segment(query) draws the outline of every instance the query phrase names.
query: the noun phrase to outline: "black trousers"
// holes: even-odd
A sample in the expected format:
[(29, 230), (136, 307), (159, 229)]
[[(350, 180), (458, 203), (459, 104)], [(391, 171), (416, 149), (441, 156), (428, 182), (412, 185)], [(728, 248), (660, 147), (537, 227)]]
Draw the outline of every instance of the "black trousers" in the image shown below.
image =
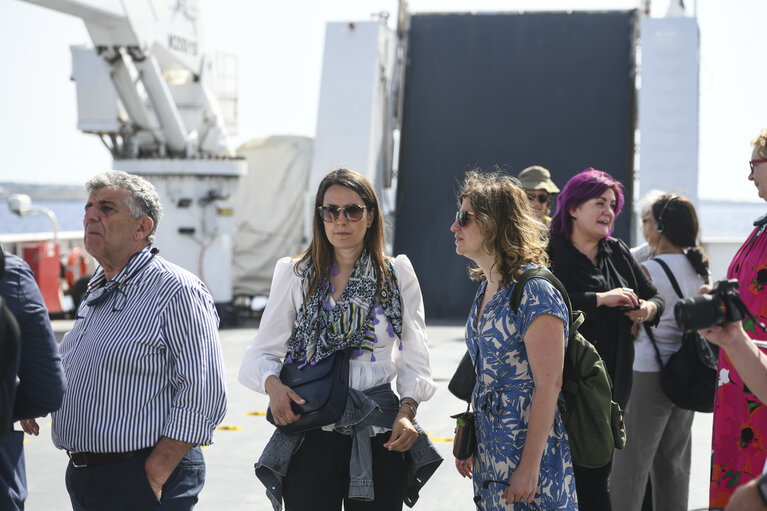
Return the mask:
[(573, 464), (579, 509), (590, 511), (612, 511), (609, 493), (608, 483), (612, 466), (612, 460), (606, 465), (599, 468), (586, 468)]
[(327, 432), (319, 429), (307, 432), (303, 442), (291, 459), (286, 476), (283, 481), (283, 495), (286, 511), (340, 511), (342, 502), (346, 511), (401, 511), (403, 504), (406, 475), (405, 457), (403, 453), (388, 450), (382, 446), (388, 440), (390, 433), (381, 434), (370, 438), (372, 450), (374, 489), (375, 497), (373, 501), (363, 501), (348, 499), (349, 469), (351, 454), (352, 437), (335, 432)]

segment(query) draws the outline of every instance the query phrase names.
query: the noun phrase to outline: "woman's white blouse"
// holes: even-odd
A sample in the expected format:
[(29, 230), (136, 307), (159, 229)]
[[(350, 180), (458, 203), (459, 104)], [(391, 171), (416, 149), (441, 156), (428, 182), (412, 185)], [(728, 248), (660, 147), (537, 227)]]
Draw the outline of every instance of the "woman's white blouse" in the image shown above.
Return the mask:
[[(391, 382), (396, 377), (396, 388), (400, 397), (411, 397), (420, 403), (432, 397), (436, 389), (430, 368), (425, 325), (423, 300), (419, 284), (411, 263), (405, 255), (395, 257), (393, 265), (401, 296), (402, 314), (401, 351), (399, 338), (390, 336), (387, 330), (389, 322), (385, 315), (376, 313), (379, 321), (375, 328), (378, 341), (372, 354), (367, 351), (350, 361), (350, 387), (360, 390)], [(270, 294), (256, 335), (247, 350), (239, 371), (238, 380), (247, 387), (261, 393), (265, 393), (264, 383), (270, 375), (279, 376), (297, 313), (303, 302), (301, 279), (292, 269), (297, 260), (286, 257), (278, 261), (275, 268)]]

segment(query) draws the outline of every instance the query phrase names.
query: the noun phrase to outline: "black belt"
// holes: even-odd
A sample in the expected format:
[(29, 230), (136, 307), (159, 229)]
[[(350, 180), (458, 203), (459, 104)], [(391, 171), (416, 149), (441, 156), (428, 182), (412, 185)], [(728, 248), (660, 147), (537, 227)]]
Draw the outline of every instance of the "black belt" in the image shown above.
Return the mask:
[(108, 463), (123, 461), (131, 458), (134, 456), (149, 450), (150, 449), (144, 449), (140, 450), (118, 453), (103, 453), (81, 452), (66, 452), (75, 468), (80, 468)]

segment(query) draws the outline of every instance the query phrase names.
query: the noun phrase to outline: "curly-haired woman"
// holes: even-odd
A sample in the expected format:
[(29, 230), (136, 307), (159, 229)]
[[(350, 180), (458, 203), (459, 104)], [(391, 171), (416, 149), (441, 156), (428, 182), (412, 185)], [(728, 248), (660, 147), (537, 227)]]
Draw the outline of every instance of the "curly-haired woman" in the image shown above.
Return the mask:
[(457, 469), (463, 477), (473, 477), (476, 503), (483, 510), (573, 510), (578, 508), (568, 439), (556, 406), (561, 388), (569, 314), (562, 297), (549, 282), (542, 279), (532, 279), (525, 284), (519, 308), (512, 311), (510, 298), (518, 279), (526, 269), (547, 264), (546, 241), (541, 237), (540, 223), (534, 218), (526, 193), (517, 180), (497, 172), (485, 173), (472, 171), (467, 174), (459, 193), (459, 210), (451, 227), (455, 236), (456, 252), (474, 262), (469, 275), (480, 284), (466, 324), (466, 343), (477, 371), (477, 382), (472, 395), (477, 435), (477, 449), (474, 456), (464, 461), (456, 460)]

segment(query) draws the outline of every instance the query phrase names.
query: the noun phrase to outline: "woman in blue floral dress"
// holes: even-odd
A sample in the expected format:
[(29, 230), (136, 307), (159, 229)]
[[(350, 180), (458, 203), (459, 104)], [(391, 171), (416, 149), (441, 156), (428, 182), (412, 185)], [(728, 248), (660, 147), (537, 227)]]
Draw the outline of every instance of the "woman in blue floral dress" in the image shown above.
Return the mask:
[(516, 280), (526, 268), (546, 265), (545, 240), (540, 237), (542, 226), (533, 218), (525, 192), (514, 179), (500, 173), (483, 173), (472, 171), (467, 174), (459, 194), (460, 209), (451, 228), (455, 235), (456, 252), (472, 260), (477, 265), (470, 268), (471, 277), (480, 283), (467, 323), (466, 342), (478, 373), (472, 400), (476, 420), (477, 450), (474, 456), (464, 461), (456, 460), (457, 470), (465, 477), (473, 477), (475, 495), (479, 497), (478, 506), (484, 510), (578, 510), (574, 477), (568, 440), (557, 406), (562, 383), (562, 371), (568, 324), (568, 312), (561, 296), (546, 280), (534, 279), (526, 283), (519, 309), (512, 312), (509, 302)]

